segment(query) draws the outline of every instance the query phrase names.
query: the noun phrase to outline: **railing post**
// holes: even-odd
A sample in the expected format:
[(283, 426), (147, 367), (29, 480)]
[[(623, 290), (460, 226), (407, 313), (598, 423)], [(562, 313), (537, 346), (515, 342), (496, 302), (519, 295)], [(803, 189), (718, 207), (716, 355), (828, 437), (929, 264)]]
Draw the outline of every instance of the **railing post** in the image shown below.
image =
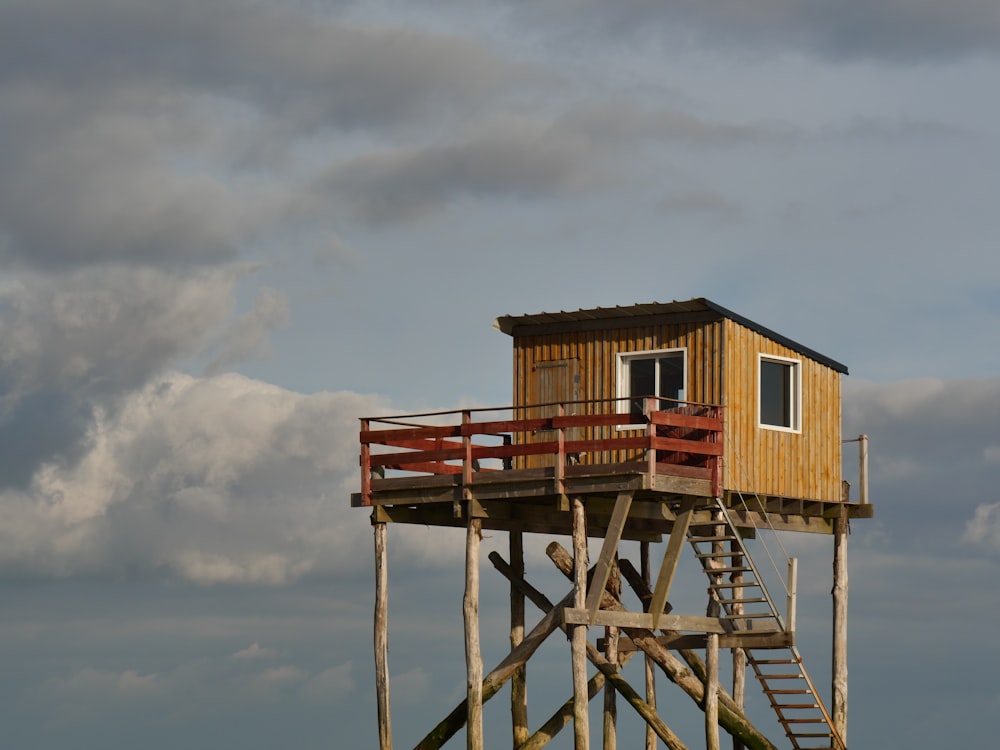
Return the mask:
[[(713, 455), (710, 460), (712, 491), (715, 497), (722, 497), (722, 455)], [(720, 430), (711, 432), (709, 442), (716, 445), (724, 442), (723, 439), (722, 429), (724, 429), (722, 418), (721, 409), (715, 407), (711, 411), (720, 424)]]
[(473, 471), (472, 448), (471, 423), (471, 411), (467, 409), (462, 411), (462, 426), (461, 431), (462, 435), (463, 457), (462, 475), (463, 487), (463, 499), (467, 501), (472, 499), (472, 481)]
[[(372, 503), (371, 488), (371, 473), (370, 446), (366, 441), (362, 440), (360, 461), (361, 467), (361, 488), (362, 506), (370, 506)], [(370, 427), (370, 420), (366, 419), (361, 419), (361, 433), (368, 432)]]
[(796, 627), (797, 587), (797, 558), (791, 557), (788, 562), (787, 603), (787, 617), (785, 630), (794, 636)]
[(654, 440), (656, 433), (656, 428), (653, 422), (652, 416), (657, 406), (655, 397), (646, 397), (644, 400), (644, 415), (647, 420), (646, 432), (647, 438), (647, 468), (649, 476), (650, 489), (655, 489), (656, 483), (656, 450), (654, 446)]
[(859, 497), (860, 503), (865, 504), (869, 503), (868, 486), (868, 436), (863, 434), (858, 437), (859, 447)]
[[(557, 429), (557, 450), (555, 470), (556, 487), (557, 493), (561, 496), (565, 496), (566, 492), (565, 483), (565, 438), (564, 429), (561, 423)], [(557, 416), (562, 418), (565, 414), (565, 406), (562, 402), (557, 405)]]

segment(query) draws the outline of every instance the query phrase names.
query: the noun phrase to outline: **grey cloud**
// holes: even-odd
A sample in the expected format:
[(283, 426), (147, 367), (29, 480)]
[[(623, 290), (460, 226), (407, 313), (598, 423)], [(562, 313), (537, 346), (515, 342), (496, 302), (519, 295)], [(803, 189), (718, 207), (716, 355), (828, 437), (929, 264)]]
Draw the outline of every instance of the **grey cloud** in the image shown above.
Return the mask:
[[(894, 518), (894, 532), (903, 538), (921, 528), (932, 518), (945, 554), (948, 549), (955, 551), (962, 540), (989, 543), (994, 537), (995, 514), (988, 505), (997, 501), (982, 490), (996, 485), (997, 464), (990, 460), (989, 447), (996, 445), (996, 426), (1000, 421), (1000, 378), (958, 379), (926, 379), (888, 383), (879, 383), (847, 380), (843, 413), (845, 435), (869, 434), (872, 496), (877, 512), (881, 501), (902, 504), (888, 509)], [(845, 460), (856, 465), (856, 452), (845, 446)], [(909, 542), (920, 544), (920, 537), (914, 536)]]
[(950, 59), (982, 52), (994, 54), (1000, 50), (1000, 9), (991, 0), (964, 0), (943, 4), (925, 0), (859, 0), (800, 3), (789, 0), (757, 0), (704, 3), (693, 0), (665, 3), (654, 0), (629, 0), (617, 3), (590, 2), (583, 4), (561, 0), (548, 0), (541, 3), (512, 3), (517, 9), (515, 16), (522, 25), (558, 27), (564, 39), (574, 36), (566, 30), (606, 36), (658, 36), (677, 46), (701, 45), (754, 54), (791, 51), (833, 59), (867, 59), (897, 61)]
[(98, 0), (70, 1), (9, 2), (0, 7), (0, 173), (0, 259), (38, 268), (74, 267), (105, 261), (166, 265), (214, 264), (234, 258), (247, 243), (299, 218), (288, 212), (298, 179), (287, 172), (289, 155), (302, 147), (301, 136), (322, 131), (406, 127), (447, 110), (469, 112), (513, 89), (536, 87), (537, 71), (506, 61), (466, 40), (426, 32), (347, 25), (336, 18), (295, 7), (255, 3), (236, 6), (223, 1), (169, 3)]
[[(37, 267), (76, 266), (99, 260), (153, 263), (216, 262), (233, 256), (248, 220), (234, 187), (215, 176), (202, 155), (211, 134), (208, 127), (198, 123), (189, 106), (171, 97), (137, 89), (99, 96), (100, 107), (85, 92), (62, 92), (16, 85), (0, 88), (0, 128), (5, 133), (0, 162), (5, 178), (0, 187), (0, 257)], [(177, 166), (181, 160), (190, 163), (185, 169)]]
[(159, 671), (148, 672), (132, 667), (116, 670), (86, 666), (69, 673), (49, 678), (38, 687), (38, 693), (47, 700), (60, 723), (76, 724), (87, 721), (89, 714), (127, 710), (153, 722), (165, 703), (171, 705), (170, 722), (187, 721), (206, 714), (218, 714), (275, 701), (294, 701), (296, 697), (316, 704), (342, 697), (354, 687), (351, 661), (324, 669), (322, 665), (283, 663), (270, 659), (262, 663), (251, 660), (234, 660), (221, 654), (211, 654), (199, 659), (174, 663)]
[(569, 112), (558, 121), (554, 128), (587, 136), (595, 148), (599, 145), (614, 148), (634, 146), (637, 141), (655, 142), (669, 145), (688, 146), (717, 146), (736, 145), (761, 141), (787, 140), (792, 134), (781, 130), (773, 124), (762, 123), (740, 124), (716, 122), (677, 110), (645, 106), (625, 100), (611, 101), (579, 107)]
[(470, 42), (434, 33), (346, 24), (330, 13), (305, 11), (301, 6), (258, 3), (235, 4), (219, 0), (160, 3), (152, 1), (125, 3), (117, 0), (41, 1), (7, 3), (0, 13), (0, 68), (9, 79), (58, 83), (65, 86), (115, 86), (127, 82), (142, 82), (247, 101), (262, 109), (306, 124), (345, 127), (391, 125), (403, 117), (433, 106), (475, 103), (516, 80), (530, 81), (538, 72), (505, 61)]
[(233, 266), (185, 274), (152, 268), (117, 267), (80, 270), (68, 275), (22, 274), (0, 289), (0, 334), (5, 344), (0, 355), (0, 373), (6, 384), (4, 399), (12, 402), (35, 390), (51, 388), (88, 396), (114, 394), (138, 386), (176, 357), (195, 354), (231, 313), (234, 288), (247, 269)]
[(221, 336), (221, 350), (206, 368), (206, 374), (217, 374), (230, 365), (250, 357), (261, 356), (267, 352), (270, 333), (275, 327), (285, 324), (288, 318), (288, 305), (287, 298), (284, 294), (273, 289), (265, 288), (260, 291), (253, 309), (232, 323)]
[(953, 58), (983, 52), (994, 54), (1000, 50), (1000, 8), (989, 0), (964, 0), (943, 4), (925, 0), (856, 0), (801, 3), (790, 0), (731, 0), (712, 4), (687, 0), (666, 3), (655, 0), (627, 0), (615, 3), (544, 0), (540, 3), (513, 2), (519, 25), (557, 29), (564, 39), (582, 33), (615, 36), (655, 35), (675, 45), (723, 45), (732, 50), (777, 53), (788, 50), (829, 58), (855, 58), (900, 61)]
[[(0, 338), (5, 343), (0, 352), (0, 440), (6, 448), (0, 455), (0, 486), (25, 488), (42, 462), (74, 461), (83, 449), (81, 442), (92, 424), (95, 409), (111, 408), (120, 395), (140, 387), (176, 359), (197, 354), (212, 343), (229, 320), (236, 286), (248, 269), (233, 266), (199, 271), (189, 275), (152, 268), (117, 267), (81, 270), (67, 275), (20, 274), (0, 288)], [(235, 326), (252, 333), (252, 320)]]
[(373, 223), (405, 221), (443, 207), (453, 200), (466, 195), (476, 198), (491, 196), (530, 197), (546, 193), (572, 191), (594, 184), (601, 178), (589, 156), (587, 142), (568, 134), (562, 137), (543, 129), (517, 127), (507, 132), (497, 131), (451, 146), (434, 146), (370, 154), (353, 159), (335, 168), (318, 187), (319, 192), (330, 190), (362, 219)]
[(44, 464), (34, 473), (29, 488), (0, 493), (6, 523), (0, 534), (0, 572), (5, 577), (106, 577), (167, 578), (205, 584), (285, 584), (307, 576), (327, 576), (352, 567), (360, 530), (367, 526), (367, 513), (347, 511), (349, 494), (357, 485), (357, 418), (382, 407), (377, 399), (350, 393), (297, 394), (234, 374), (202, 379), (171, 373), (122, 398), (113, 411), (97, 412), (87, 431), (85, 448), (75, 461)]
[(666, 147), (700, 146), (711, 147), (777, 138), (778, 134), (769, 126), (717, 123), (680, 112), (630, 105), (624, 101), (576, 108), (555, 119), (538, 118), (490, 122), (471, 127), (463, 140), (453, 145), (435, 145), (370, 153), (350, 160), (332, 169), (316, 186), (317, 195), (331, 193), (363, 220), (374, 223), (406, 221), (440, 209), (463, 197), (533, 198), (542, 195), (569, 195), (614, 184), (624, 172), (616, 161), (623, 153), (633, 153), (641, 140), (640, 154), (651, 144)]

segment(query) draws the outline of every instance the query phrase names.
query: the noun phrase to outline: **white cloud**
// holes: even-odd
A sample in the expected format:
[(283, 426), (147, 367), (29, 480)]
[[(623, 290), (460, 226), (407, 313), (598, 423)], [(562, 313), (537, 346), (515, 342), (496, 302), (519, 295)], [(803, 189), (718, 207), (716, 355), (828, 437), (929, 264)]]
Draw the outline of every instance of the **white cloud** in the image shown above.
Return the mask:
[(967, 522), (962, 540), (968, 542), (981, 545), (1000, 552), (1000, 502), (989, 504), (982, 504), (977, 507), (972, 518)]
[(239, 660), (249, 660), (263, 658), (271, 658), (276, 654), (273, 649), (261, 647), (256, 641), (246, 648), (236, 652), (231, 657)]
[(431, 673), (420, 666), (398, 675), (392, 675), (392, 701), (401, 705), (413, 705), (418, 704), (426, 700), (431, 687)]
[(330, 704), (338, 699), (350, 694), (355, 690), (356, 684), (352, 674), (353, 664), (349, 661), (343, 664), (326, 669), (312, 677), (299, 688), (299, 693), (304, 700), (317, 704)]
[(351, 393), (300, 394), (234, 374), (200, 378), (171, 373), (120, 399), (111, 412), (98, 412), (88, 432), (83, 454), (74, 462), (48, 463), (36, 472), (28, 490), (0, 494), (6, 521), (1, 533), (0, 569), (8, 574), (51, 575), (110, 574), (125, 569), (209, 585), (224, 583), (282, 585), (311, 574), (329, 575), (358, 565), (353, 555), (364, 542), (367, 514), (349, 508), (349, 492), (357, 485), (357, 417), (383, 409), (379, 398)]

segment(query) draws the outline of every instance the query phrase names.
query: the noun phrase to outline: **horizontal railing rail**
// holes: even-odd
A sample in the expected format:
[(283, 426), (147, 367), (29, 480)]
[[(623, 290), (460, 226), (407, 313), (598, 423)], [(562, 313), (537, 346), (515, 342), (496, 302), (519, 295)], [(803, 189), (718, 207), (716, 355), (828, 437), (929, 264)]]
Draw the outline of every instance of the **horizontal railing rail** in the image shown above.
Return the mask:
[(373, 480), (396, 476), (462, 475), (464, 485), (474, 484), (476, 475), (511, 470), (519, 460), (522, 465), (536, 456), (554, 468), (557, 491), (562, 492), (567, 466), (581, 463), (581, 457), (615, 456), (613, 463), (632, 463), (655, 479), (656, 472), (670, 473), (669, 466), (684, 467), (686, 476), (703, 476), (712, 482), (713, 494), (719, 495), (723, 421), (720, 406), (646, 397), (643, 416), (626, 410), (634, 398), (599, 401), (568, 401), (510, 407), (469, 409), (361, 419), (361, 505), (372, 505)]

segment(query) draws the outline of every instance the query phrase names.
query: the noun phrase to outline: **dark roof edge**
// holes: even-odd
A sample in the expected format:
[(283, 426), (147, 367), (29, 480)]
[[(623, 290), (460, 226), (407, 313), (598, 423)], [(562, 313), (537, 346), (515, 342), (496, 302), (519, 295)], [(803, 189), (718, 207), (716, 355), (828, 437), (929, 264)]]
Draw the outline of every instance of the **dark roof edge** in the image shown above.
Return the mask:
[(705, 305), (721, 315), (739, 324), (773, 340), (778, 343), (843, 374), (848, 375), (849, 371), (847, 366), (839, 362), (774, 331), (750, 320), (707, 299), (701, 298)]
[[(849, 374), (848, 367), (841, 363), (732, 311), (705, 298), (695, 298), (686, 302), (703, 305), (703, 310), (709, 310), (720, 316), (731, 320), (813, 360), (843, 374)], [(515, 335), (515, 328), (551, 325), (554, 321), (535, 322), (527, 323), (523, 322), (524, 317), (535, 316), (501, 316), (494, 321), (493, 327), (508, 335)], [(619, 316), (610, 315), (594, 318), (574, 318), (576, 322), (583, 323), (589, 322), (599, 324), (598, 328), (609, 324), (613, 321), (618, 324), (628, 325), (640, 316), (623, 315)], [(678, 310), (674, 312), (664, 312), (665, 315), (678, 315), (691, 314), (691, 310)], [(584, 312), (595, 312), (602, 309), (598, 308), (594, 311), (578, 311), (574, 313), (555, 313), (553, 317), (564, 315), (571, 316)], [(561, 323), (566, 325), (570, 321), (564, 318)], [(666, 308), (671, 302), (661, 306)], [(671, 303), (680, 305), (685, 303)], [(608, 307), (607, 312), (612, 312)]]

